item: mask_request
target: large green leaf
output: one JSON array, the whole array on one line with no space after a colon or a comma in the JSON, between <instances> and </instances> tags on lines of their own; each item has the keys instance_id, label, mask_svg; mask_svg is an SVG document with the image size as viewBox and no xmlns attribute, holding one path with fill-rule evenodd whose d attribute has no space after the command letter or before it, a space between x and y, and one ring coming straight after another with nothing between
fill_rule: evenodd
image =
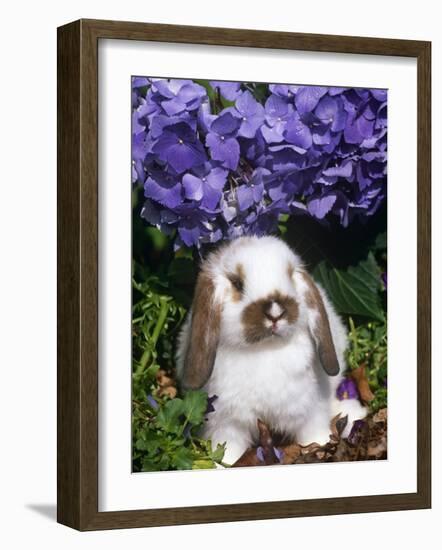
<instances>
[{"instance_id":1,"label":"large green leaf","mask_svg":"<svg viewBox=\"0 0 442 550\"><path fill-rule=\"evenodd\" d=\"M374 250L386 250L387 248L387 232L383 232L378 234L372 246L373 251Z\"/></svg>"},{"instance_id":2,"label":"large green leaf","mask_svg":"<svg viewBox=\"0 0 442 550\"><path fill-rule=\"evenodd\" d=\"M207 407L207 393L201 390L190 390L185 394L183 402L183 412L186 418L191 424L196 425L200 424L203 421L205 412Z\"/></svg>"},{"instance_id":3,"label":"large green leaf","mask_svg":"<svg viewBox=\"0 0 442 550\"><path fill-rule=\"evenodd\" d=\"M193 462L193 452L189 449L184 447L180 447L173 453L172 458L172 462L176 469L181 470L191 469Z\"/></svg>"},{"instance_id":4,"label":"large green leaf","mask_svg":"<svg viewBox=\"0 0 442 550\"><path fill-rule=\"evenodd\" d=\"M157 425L167 432L175 433L180 431L182 423L179 421L180 417L184 412L184 405L183 400L179 398L175 398L167 402L160 410L157 417Z\"/></svg>"},{"instance_id":5,"label":"large green leaf","mask_svg":"<svg viewBox=\"0 0 442 550\"><path fill-rule=\"evenodd\" d=\"M356 266L352 266L345 270L339 270L324 261L318 264L313 273L314 279L324 287L333 303L339 312L343 314L356 315L382 321L384 318L384 314L379 293L380 287L380 270L372 253L369 253L368 258L360 263Z\"/></svg>"}]
</instances>

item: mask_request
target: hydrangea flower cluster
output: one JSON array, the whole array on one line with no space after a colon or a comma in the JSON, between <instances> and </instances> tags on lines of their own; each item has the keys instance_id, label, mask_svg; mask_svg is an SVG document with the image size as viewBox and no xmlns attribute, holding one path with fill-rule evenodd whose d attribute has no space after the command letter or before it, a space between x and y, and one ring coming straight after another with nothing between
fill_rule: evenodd
<instances>
[{"instance_id":1,"label":"hydrangea flower cluster","mask_svg":"<svg viewBox=\"0 0 442 550\"><path fill-rule=\"evenodd\" d=\"M354 219L372 216L386 197L387 138L387 90L269 84L265 86L251 83L165 79L134 77L132 81L132 182L144 187L145 202L141 214L147 221L169 234L176 230L176 246L194 246L247 234L266 234L274 231L282 214L305 214L327 223L334 217L345 227Z\"/></svg>"}]
</instances>

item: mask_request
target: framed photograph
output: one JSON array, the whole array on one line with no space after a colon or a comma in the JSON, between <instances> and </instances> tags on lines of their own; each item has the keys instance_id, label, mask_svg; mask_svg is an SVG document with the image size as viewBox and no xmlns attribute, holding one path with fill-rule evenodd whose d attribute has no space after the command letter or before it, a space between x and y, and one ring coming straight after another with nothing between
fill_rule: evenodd
<instances>
[{"instance_id":1,"label":"framed photograph","mask_svg":"<svg viewBox=\"0 0 442 550\"><path fill-rule=\"evenodd\" d=\"M431 46L429 42L88 20L80 20L58 28L58 521L79 530L89 530L427 508L431 507L430 300L430 84Z\"/></svg>"}]
</instances>

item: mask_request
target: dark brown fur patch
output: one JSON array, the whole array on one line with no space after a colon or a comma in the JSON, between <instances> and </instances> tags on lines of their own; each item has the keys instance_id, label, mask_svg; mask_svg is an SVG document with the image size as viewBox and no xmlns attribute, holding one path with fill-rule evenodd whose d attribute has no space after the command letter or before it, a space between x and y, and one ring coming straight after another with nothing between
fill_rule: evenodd
<instances>
[{"instance_id":1,"label":"dark brown fur patch","mask_svg":"<svg viewBox=\"0 0 442 550\"><path fill-rule=\"evenodd\" d=\"M198 277L192 307L192 315L190 339L184 363L183 378L183 386L187 389L197 389L202 387L208 380L212 372L215 360L219 337L221 313L221 304L214 303L214 284L210 276L206 272L202 271Z\"/></svg>"},{"instance_id":2,"label":"dark brown fur patch","mask_svg":"<svg viewBox=\"0 0 442 550\"><path fill-rule=\"evenodd\" d=\"M273 301L278 303L284 311L282 318L286 319L289 324L293 324L299 316L299 308L298 304L292 297L283 295L279 291L275 291L266 297L253 302L246 307L242 314L242 321L244 326L245 337L248 343L253 343L271 335L272 332L270 327L265 326L266 316L266 312Z\"/></svg>"},{"instance_id":3,"label":"dark brown fur patch","mask_svg":"<svg viewBox=\"0 0 442 550\"><path fill-rule=\"evenodd\" d=\"M290 263L288 263L287 270L288 275L290 280L293 280L294 268L294 266Z\"/></svg>"},{"instance_id":4,"label":"dark brown fur patch","mask_svg":"<svg viewBox=\"0 0 442 550\"><path fill-rule=\"evenodd\" d=\"M236 267L235 272L231 273L227 273L227 277L231 283L232 287L232 300L236 302L241 300L244 287L245 283L245 274L243 266L240 262Z\"/></svg>"},{"instance_id":5,"label":"dark brown fur patch","mask_svg":"<svg viewBox=\"0 0 442 550\"><path fill-rule=\"evenodd\" d=\"M339 365L332 337L328 316L320 293L312 278L305 271L300 273L308 287L308 290L305 297L308 309L315 309L319 315L316 325L312 331L312 335L315 342L319 359L323 368L328 375L333 376L339 374Z\"/></svg>"}]
</instances>

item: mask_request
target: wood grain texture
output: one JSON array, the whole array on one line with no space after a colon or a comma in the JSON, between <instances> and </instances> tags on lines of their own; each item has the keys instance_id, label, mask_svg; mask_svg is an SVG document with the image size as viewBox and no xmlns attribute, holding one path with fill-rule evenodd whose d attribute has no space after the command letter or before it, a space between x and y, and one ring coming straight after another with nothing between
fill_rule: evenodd
<instances>
[{"instance_id":1,"label":"wood grain texture","mask_svg":"<svg viewBox=\"0 0 442 550\"><path fill-rule=\"evenodd\" d=\"M431 506L431 446L430 357L431 335L430 224L431 98L430 91L431 49L429 42L371 38L180 26L108 21L82 20L58 28L58 222L58 458L58 522L80 530L88 530L277 518L427 508ZM110 512L98 512L98 182L98 40L103 38L310 51L416 57L418 65L418 304L418 431L418 493L326 499Z\"/></svg>"},{"instance_id":2,"label":"wood grain texture","mask_svg":"<svg viewBox=\"0 0 442 550\"><path fill-rule=\"evenodd\" d=\"M98 461L97 443L98 431L98 191L97 164L98 147L97 134L97 53L96 40L79 21L58 29L58 299L58 506L58 521L82 530L98 510L98 487L97 483Z\"/></svg>"},{"instance_id":3,"label":"wood grain texture","mask_svg":"<svg viewBox=\"0 0 442 550\"><path fill-rule=\"evenodd\" d=\"M141 23L132 22L90 20L82 20L83 25L93 34L101 38L198 44L279 49L342 53L402 56L409 57L417 57L422 49L424 42L411 40L402 40L378 38L328 35L237 29Z\"/></svg>"},{"instance_id":4,"label":"wood grain texture","mask_svg":"<svg viewBox=\"0 0 442 550\"><path fill-rule=\"evenodd\" d=\"M57 513L58 521L74 527L79 527L79 511L81 499L80 448L80 420L81 410L80 389L81 385L79 332L80 328L80 305L79 301L80 285L80 205L80 171L80 23L76 22L58 32L58 78L57 83L58 105L57 128L58 135L57 168L57 322L57 417Z\"/></svg>"},{"instance_id":5,"label":"wood grain texture","mask_svg":"<svg viewBox=\"0 0 442 550\"><path fill-rule=\"evenodd\" d=\"M417 475L418 481L418 492L431 508L431 43L424 43L418 58L418 119L417 174L418 181L417 192L417 213L418 217L417 254L418 271L417 306L417 407L418 423L417 427L418 469Z\"/></svg>"}]
</instances>

